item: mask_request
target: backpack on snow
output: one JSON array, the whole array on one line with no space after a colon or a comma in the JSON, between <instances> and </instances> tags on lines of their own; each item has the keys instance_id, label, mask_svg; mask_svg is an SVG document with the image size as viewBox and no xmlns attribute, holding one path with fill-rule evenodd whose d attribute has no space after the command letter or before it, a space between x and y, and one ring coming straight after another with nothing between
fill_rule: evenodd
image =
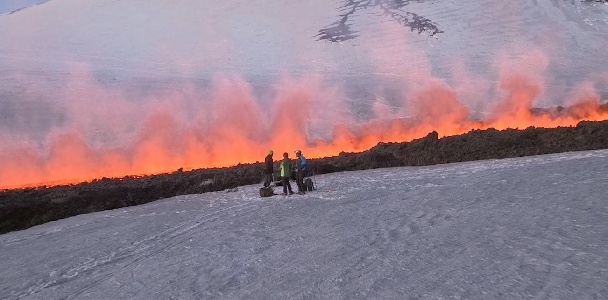
<instances>
[{"instance_id":1,"label":"backpack on snow","mask_svg":"<svg viewBox=\"0 0 608 300\"><path fill-rule=\"evenodd\" d=\"M260 196L263 197L269 197L274 195L274 191L272 187L261 187L260 190Z\"/></svg>"},{"instance_id":2,"label":"backpack on snow","mask_svg":"<svg viewBox=\"0 0 608 300\"><path fill-rule=\"evenodd\" d=\"M306 178L304 181L304 185L306 189L306 191L311 191L315 190L314 183L310 178Z\"/></svg>"}]
</instances>

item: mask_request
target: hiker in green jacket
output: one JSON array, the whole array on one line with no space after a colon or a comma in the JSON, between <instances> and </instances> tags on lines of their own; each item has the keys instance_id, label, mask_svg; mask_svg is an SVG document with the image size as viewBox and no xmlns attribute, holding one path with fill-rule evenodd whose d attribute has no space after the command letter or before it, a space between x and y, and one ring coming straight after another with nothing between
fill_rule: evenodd
<instances>
[{"instance_id":1,"label":"hiker in green jacket","mask_svg":"<svg viewBox=\"0 0 608 300\"><path fill-rule=\"evenodd\" d=\"M288 157L288 153L286 152L284 153L283 154L283 159L281 163L280 164L280 175L282 179L283 191L283 195L287 195L289 191L289 195L294 194L290 182L293 166L291 162Z\"/></svg>"}]
</instances>

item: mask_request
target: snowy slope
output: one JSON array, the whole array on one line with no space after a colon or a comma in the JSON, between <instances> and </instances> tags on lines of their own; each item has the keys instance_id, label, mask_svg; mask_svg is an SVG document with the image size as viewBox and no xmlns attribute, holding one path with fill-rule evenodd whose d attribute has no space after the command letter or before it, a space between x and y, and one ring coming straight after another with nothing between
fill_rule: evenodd
<instances>
[{"instance_id":1,"label":"snowy slope","mask_svg":"<svg viewBox=\"0 0 608 300\"><path fill-rule=\"evenodd\" d=\"M180 196L139 206L79 216L0 236L0 298L25 299L608 299L608 200L605 189L608 178L608 150L499 160L482 161L425 167L412 167L327 174L315 178L319 189L301 196L258 198L257 185L240 187L237 191Z\"/></svg>"}]
</instances>

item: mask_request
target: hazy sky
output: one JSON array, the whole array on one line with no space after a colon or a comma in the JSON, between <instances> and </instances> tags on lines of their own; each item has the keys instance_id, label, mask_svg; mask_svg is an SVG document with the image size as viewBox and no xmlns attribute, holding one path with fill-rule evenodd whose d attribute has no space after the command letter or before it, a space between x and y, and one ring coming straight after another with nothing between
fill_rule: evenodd
<instances>
[{"instance_id":1,"label":"hazy sky","mask_svg":"<svg viewBox=\"0 0 608 300\"><path fill-rule=\"evenodd\" d=\"M3 14L8 13L17 9L27 7L36 4L44 2L46 0L4 0L0 1L0 14Z\"/></svg>"}]
</instances>

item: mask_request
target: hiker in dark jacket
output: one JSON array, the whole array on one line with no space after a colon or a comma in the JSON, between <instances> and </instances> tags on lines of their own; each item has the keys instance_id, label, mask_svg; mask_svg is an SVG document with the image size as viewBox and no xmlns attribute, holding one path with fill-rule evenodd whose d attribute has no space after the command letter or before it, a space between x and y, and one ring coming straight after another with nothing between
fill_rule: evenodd
<instances>
[{"instance_id":1,"label":"hiker in dark jacket","mask_svg":"<svg viewBox=\"0 0 608 300\"><path fill-rule=\"evenodd\" d=\"M268 154L265 158L264 172L265 178L264 183L264 187L269 187L271 183L273 180L273 170L274 172L273 163L273 151L269 150Z\"/></svg>"},{"instance_id":2,"label":"hiker in dark jacket","mask_svg":"<svg viewBox=\"0 0 608 300\"><path fill-rule=\"evenodd\" d=\"M296 164L296 181L298 188L298 193L301 194L305 194L306 188L303 181L308 172L308 168L307 163L305 158L302 154L300 150L295 151L297 159Z\"/></svg>"},{"instance_id":3,"label":"hiker in dark jacket","mask_svg":"<svg viewBox=\"0 0 608 300\"><path fill-rule=\"evenodd\" d=\"M280 165L280 175L282 179L283 191L283 195L287 195L288 190L290 195L293 194L292 188L290 183L291 175L293 167L291 162L288 157L288 153L286 152L284 153L283 154L283 159Z\"/></svg>"}]
</instances>

